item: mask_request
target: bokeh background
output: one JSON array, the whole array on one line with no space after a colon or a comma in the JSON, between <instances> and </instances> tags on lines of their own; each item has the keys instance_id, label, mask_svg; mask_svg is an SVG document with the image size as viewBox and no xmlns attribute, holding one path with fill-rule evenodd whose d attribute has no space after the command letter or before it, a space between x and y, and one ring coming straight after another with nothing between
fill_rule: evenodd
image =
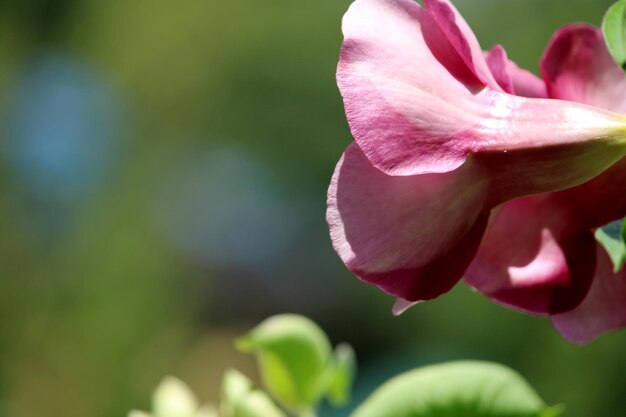
<instances>
[{"instance_id":1,"label":"bokeh background","mask_svg":"<svg viewBox=\"0 0 626 417\"><path fill-rule=\"evenodd\" d=\"M120 417L131 408L147 408L151 392L164 374L173 374L187 381L203 400L216 400L221 374L231 365L255 377L254 362L233 350L232 339L272 313L291 312L306 314L320 323L335 342L348 341L357 350L360 366L354 404L394 373L420 365L459 357L501 361L523 373L549 403L565 403L570 417L619 415L626 392L626 332L608 335L584 348L562 341L547 320L526 316L498 307L461 285L445 297L416 307L398 319L390 314L392 299L352 278L332 251L324 218L326 189L337 158L351 139L333 77L341 40L340 21L349 0L184 0L6 0L0 2L0 350L0 415L8 417ZM611 0L457 0L457 4L486 49L501 42L515 61L536 72L539 57L556 27L571 21L598 23ZM346 410L323 412L322 416L347 416Z\"/></svg>"}]
</instances>

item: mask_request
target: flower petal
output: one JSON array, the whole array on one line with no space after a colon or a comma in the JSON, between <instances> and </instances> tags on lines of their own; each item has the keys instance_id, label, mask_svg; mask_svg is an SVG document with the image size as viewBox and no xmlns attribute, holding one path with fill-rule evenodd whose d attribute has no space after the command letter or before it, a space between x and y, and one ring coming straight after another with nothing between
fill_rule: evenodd
<instances>
[{"instance_id":1,"label":"flower petal","mask_svg":"<svg viewBox=\"0 0 626 417\"><path fill-rule=\"evenodd\" d=\"M570 310L580 303L589 288L594 272L595 241L590 231L584 229L580 232L567 206L559 206L550 200L551 193L539 196L527 197L507 202L493 215L476 257L465 274L465 280L469 285L498 302L523 311L540 314L555 313Z\"/></svg>"},{"instance_id":2,"label":"flower petal","mask_svg":"<svg viewBox=\"0 0 626 417\"><path fill-rule=\"evenodd\" d=\"M327 218L334 247L349 269L364 281L376 285L388 293L408 301L415 301L433 298L449 290L460 278L474 255L486 224L486 214L482 213L487 185L478 169L471 164L464 165L462 169L449 173L399 177L389 176L373 167L358 146L352 144L347 149L337 167L329 189Z\"/></svg>"},{"instance_id":3,"label":"flower petal","mask_svg":"<svg viewBox=\"0 0 626 417\"><path fill-rule=\"evenodd\" d=\"M547 98L546 84L542 80L530 72L520 68L512 61L508 59L505 49L500 45L495 45L490 51L486 53L486 60L494 77L503 90L511 94L532 98Z\"/></svg>"},{"instance_id":4,"label":"flower petal","mask_svg":"<svg viewBox=\"0 0 626 417\"><path fill-rule=\"evenodd\" d=\"M466 275L466 281L477 289L500 302L522 310L541 314L563 312L571 309L581 301L593 278L595 261L595 245L592 238L593 229L626 215L626 197L623 192L626 175L626 160L622 159L593 179L581 185L562 191L507 202L491 222L477 257ZM625 78L622 71L612 60L606 49L600 31L586 25L566 26L553 39L542 61L542 71L547 80L550 96L618 109L620 104L611 90L615 82L619 93Z\"/></svg>"},{"instance_id":5,"label":"flower petal","mask_svg":"<svg viewBox=\"0 0 626 417\"><path fill-rule=\"evenodd\" d=\"M613 265L608 255L604 249L597 245L597 265L594 280L588 295L578 307L565 313L552 316L552 322L563 337L574 343L585 344L605 333L626 327L626 270L617 273L613 273Z\"/></svg>"},{"instance_id":6,"label":"flower petal","mask_svg":"<svg viewBox=\"0 0 626 417\"><path fill-rule=\"evenodd\" d=\"M337 72L337 81L344 100L347 116L354 137L373 164L389 174L408 175L427 172L448 172L463 164L467 151L446 145L445 138L452 136L473 106L471 92L443 67L433 55L423 39L421 20L428 20L430 27L437 28L429 14L412 0L356 0L343 18L344 40Z\"/></svg>"},{"instance_id":7,"label":"flower petal","mask_svg":"<svg viewBox=\"0 0 626 417\"><path fill-rule=\"evenodd\" d=\"M581 185L553 194L552 199L558 202L561 207L568 206L575 216L574 222L581 229L591 230L597 228L626 216L626 170L626 158L623 158L605 171L591 180Z\"/></svg>"},{"instance_id":8,"label":"flower petal","mask_svg":"<svg viewBox=\"0 0 626 417\"><path fill-rule=\"evenodd\" d=\"M489 52L485 53L486 61L495 79L501 88L506 92L511 94L515 94L513 83L512 75L509 71L509 61L505 49L500 45L495 45Z\"/></svg>"},{"instance_id":9,"label":"flower petal","mask_svg":"<svg viewBox=\"0 0 626 417\"><path fill-rule=\"evenodd\" d=\"M543 314L569 310L581 301L593 275L595 247L592 235L594 229L626 215L626 159L622 159L592 180L578 186L561 191L513 200L506 203L493 215L477 255L465 276L466 282L484 294L502 303L524 311Z\"/></svg>"},{"instance_id":10,"label":"flower petal","mask_svg":"<svg viewBox=\"0 0 626 417\"><path fill-rule=\"evenodd\" d=\"M428 12L412 0L357 0L346 14L343 26L345 38L336 75L355 142L348 148L337 167L329 191L327 217L335 250L356 276L403 300L396 310L411 302L433 298L452 288L473 258L485 229L489 209L509 199L572 187L588 181L624 156L624 116L568 101L522 98L502 92L500 86L476 88L476 80L491 86L495 81L486 80L481 61L492 77L490 70L474 38L466 24L447 0L427 0ZM589 287L594 268L595 244L590 230L570 229L548 215L541 215L527 228L522 256L502 245L486 256L487 262L475 265L474 285L482 288L486 272L499 277L482 290L504 303L542 314L563 312L574 307L581 301ZM525 88L537 95L544 94L530 73L520 76L501 49L493 58L493 71L507 88ZM507 214L489 228L497 238L500 222L506 225L512 221ZM506 205L500 212L507 213L515 206Z\"/></svg>"},{"instance_id":11,"label":"flower petal","mask_svg":"<svg viewBox=\"0 0 626 417\"><path fill-rule=\"evenodd\" d=\"M626 77L623 70L612 58L608 50L601 31L597 28L586 24L578 24L564 26L553 37L540 63L541 71L547 85L549 97L565 100L570 100L595 106L622 113L626 112Z\"/></svg>"},{"instance_id":12,"label":"flower petal","mask_svg":"<svg viewBox=\"0 0 626 417\"><path fill-rule=\"evenodd\" d=\"M451 74L469 90L474 93L482 90L486 85L477 75L475 70L469 67L462 56L458 53L447 34L429 12L422 11L420 18L421 29L424 40L434 57L438 60L440 65L446 69Z\"/></svg>"},{"instance_id":13,"label":"flower petal","mask_svg":"<svg viewBox=\"0 0 626 417\"><path fill-rule=\"evenodd\" d=\"M441 29L446 35L451 45L461 57L467 66L485 86L488 86L495 90L500 91L501 89L488 66L479 43L473 32L467 23L449 0L424 0L425 5Z\"/></svg>"},{"instance_id":14,"label":"flower petal","mask_svg":"<svg viewBox=\"0 0 626 417\"><path fill-rule=\"evenodd\" d=\"M489 153L570 145L579 143L598 142L603 146L618 133L623 136L624 117L598 109L565 101L529 99L517 97L487 88L475 94L458 81L433 55L424 39L421 22L431 21L428 13L412 0L357 0L344 17L343 28L345 37L337 73L337 81L344 100L347 116L354 138L372 164L387 174L406 175L450 172L460 167L470 153ZM562 160L563 165L573 166L572 161ZM602 161L598 169L603 170L608 163ZM577 184L567 181L561 188ZM592 178L588 176L578 182Z\"/></svg>"}]
</instances>

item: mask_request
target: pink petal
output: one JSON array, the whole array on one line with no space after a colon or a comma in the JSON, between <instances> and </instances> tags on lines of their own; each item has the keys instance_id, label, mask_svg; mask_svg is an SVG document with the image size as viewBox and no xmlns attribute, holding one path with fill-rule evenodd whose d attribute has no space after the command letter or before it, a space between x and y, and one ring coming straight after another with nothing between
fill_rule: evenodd
<instances>
[{"instance_id":1,"label":"pink petal","mask_svg":"<svg viewBox=\"0 0 626 417\"><path fill-rule=\"evenodd\" d=\"M481 91L486 85L478 76L475 70L467 65L463 57L457 51L446 33L430 13L422 11L420 16L421 30L426 44L433 56L438 60L439 64L443 67L459 81L469 90L474 93Z\"/></svg>"},{"instance_id":2,"label":"pink petal","mask_svg":"<svg viewBox=\"0 0 626 417\"><path fill-rule=\"evenodd\" d=\"M508 202L493 215L475 259L465 274L465 280L469 285L498 302L523 311L540 314L556 313L574 308L584 297L590 285L594 270L595 241L589 229L580 231L567 206L560 206L551 200L551 194L522 198Z\"/></svg>"},{"instance_id":3,"label":"pink petal","mask_svg":"<svg viewBox=\"0 0 626 417\"><path fill-rule=\"evenodd\" d=\"M591 230L622 218L626 216L626 169L626 158L623 158L605 171L591 180L581 185L553 194L552 199L561 207L567 207L575 216L574 223L582 230Z\"/></svg>"},{"instance_id":4,"label":"pink petal","mask_svg":"<svg viewBox=\"0 0 626 417\"><path fill-rule=\"evenodd\" d=\"M469 154L485 153L493 156L505 152L567 147L581 143L596 142L603 147L623 127L623 117L571 102L520 98L486 88L475 94L450 73L434 56L423 37L422 22L429 22L428 27L433 26L430 16L413 0L356 0L344 18L343 27L345 38L337 73L337 79L344 101L348 120L355 140L374 166L390 175L408 175L450 172L461 166ZM621 156L613 154L606 160L597 160L590 163L593 173L557 184L557 188L565 188L590 178ZM433 10L444 10L437 15L441 19L449 8L445 2L431 1ZM561 161L562 172L569 176L573 163L573 159ZM592 153L592 149L585 148L581 152ZM514 155L506 155L507 164ZM526 169L514 174L521 175ZM559 172L551 166L553 173Z\"/></svg>"},{"instance_id":5,"label":"pink petal","mask_svg":"<svg viewBox=\"0 0 626 417\"><path fill-rule=\"evenodd\" d=\"M566 25L554 35L541 61L541 71L548 87L548 92L550 97L566 100L570 100L595 106L622 113L626 112L626 78L623 70L612 58L607 48L600 29L584 24Z\"/></svg>"},{"instance_id":6,"label":"pink petal","mask_svg":"<svg viewBox=\"0 0 626 417\"><path fill-rule=\"evenodd\" d=\"M593 275L595 248L591 231L598 227L626 216L626 159L622 159L595 178L579 186L562 191L518 199L507 202L493 215L476 257L465 275L466 282L484 294L503 304L528 312L544 314L566 311L576 306L582 299Z\"/></svg>"},{"instance_id":7,"label":"pink petal","mask_svg":"<svg viewBox=\"0 0 626 417\"><path fill-rule=\"evenodd\" d=\"M486 61L495 79L501 88L506 92L511 94L515 94L515 88L514 90L512 75L509 70L509 61L505 49L500 45L495 45L490 51L485 54Z\"/></svg>"},{"instance_id":8,"label":"pink petal","mask_svg":"<svg viewBox=\"0 0 626 417\"><path fill-rule=\"evenodd\" d=\"M496 90L501 90L488 66L479 43L473 32L467 23L449 0L424 0L425 5L441 29L446 35L451 45L461 57L467 66L477 77L484 85Z\"/></svg>"},{"instance_id":9,"label":"pink petal","mask_svg":"<svg viewBox=\"0 0 626 417\"><path fill-rule=\"evenodd\" d=\"M486 224L486 215L482 211L487 185L473 165L469 163L461 169L450 173L397 177L386 175L371 165L358 146L351 144L337 166L329 191L327 216L334 248L350 270L363 280L379 287L390 294L408 301L431 299L449 290L459 279L474 255Z\"/></svg>"},{"instance_id":10,"label":"pink petal","mask_svg":"<svg viewBox=\"0 0 626 417\"><path fill-rule=\"evenodd\" d=\"M568 340L575 343L585 344L605 333L626 327L626 270L617 273L613 273L613 265L605 250L598 245L597 250L597 265L592 285L588 295L578 307L565 313L552 316L552 321L557 330Z\"/></svg>"},{"instance_id":11,"label":"pink petal","mask_svg":"<svg viewBox=\"0 0 626 417\"><path fill-rule=\"evenodd\" d=\"M337 81L344 100L347 116L354 137L373 164L389 174L408 175L429 172L446 172L456 169L464 162L467 151L446 144L446 138L452 136L464 119L464 115L474 107L471 92L443 67L430 51L423 38L421 19L428 21L437 29L427 12L412 0L356 0L343 18L344 41L337 72Z\"/></svg>"},{"instance_id":12,"label":"pink petal","mask_svg":"<svg viewBox=\"0 0 626 417\"><path fill-rule=\"evenodd\" d=\"M508 59L505 49L500 45L495 45L490 51L486 53L486 59L490 69L498 83L502 88L506 92L520 96L532 98L547 98L546 84L542 80L530 72L520 68L513 62Z\"/></svg>"},{"instance_id":13,"label":"pink petal","mask_svg":"<svg viewBox=\"0 0 626 417\"><path fill-rule=\"evenodd\" d=\"M622 159L595 178L579 186L562 191L508 202L492 220L477 256L465 277L468 283L497 301L522 310L541 314L568 311L581 300L594 272L590 267L594 264L595 248L592 244L592 232L595 228L626 215L626 197L623 191L626 186L626 160ZM552 97L575 100L616 109L621 103L615 99L613 86L620 95L624 81L623 71L615 64L609 55L599 30L585 25L564 27L554 38L542 62L542 67ZM569 294L563 291L570 287Z\"/></svg>"}]
</instances>

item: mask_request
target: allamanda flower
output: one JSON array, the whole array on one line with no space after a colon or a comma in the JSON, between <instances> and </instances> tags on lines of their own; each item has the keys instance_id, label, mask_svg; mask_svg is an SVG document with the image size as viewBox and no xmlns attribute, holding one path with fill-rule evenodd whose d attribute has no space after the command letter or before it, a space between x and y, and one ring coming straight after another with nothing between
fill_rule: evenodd
<instances>
[{"instance_id":1,"label":"allamanda flower","mask_svg":"<svg viewBox=\"0 0 626 417\"><path fill-rule=\"evenodd\" d=\"M336 75L354 140L338 163L329 191L327 216L334 248L351 271L365 281L399 298L398 311L416 301L431 299L449 290L465 273L476 254L489 223L488 242L497 226L488 217L505 202L523 197L564 190L588 182L622 159L626 151L626 119L609 106L589 106L572 97L556 97L564 100L545 99L549 91L541 81L509 61L501 46L484 55L472 31L448 0L425 0L426 9L411 0L355 0L343 21L344 42ZM491 275L488 249L481 250L467 281L478 288L500 282L506 287L506 278ZM569 311L577 305L573 296L571 302L550 312ZM508 259L504 255L498 267L507 268ZM582 265L593 271L596 263Z\"/></svg>"},{"instance_id":2,"label":"allamanda flower","mask_svg":"<svg viewBox=\"0 0 626 417\"><path fill-rule=\"evenodd\" d=\"M472 286L501 303L527 312L550 315L557 329L572 342L585 343L605 332L626 326L626 272L615 273L609 255L594 239L594 229L626 216L626 199L623 192L626 187L626 159L622 159L591 181L570 189L512 200L495 210L477 255L465 275L465 280ZM588 25L568 25L555 34L541 61L541 71L545 81L547 96L557 99L571 100L620 112L626 111L626 79L623 69L613 61L599 29Z\"/></svg>"}]
</instances>

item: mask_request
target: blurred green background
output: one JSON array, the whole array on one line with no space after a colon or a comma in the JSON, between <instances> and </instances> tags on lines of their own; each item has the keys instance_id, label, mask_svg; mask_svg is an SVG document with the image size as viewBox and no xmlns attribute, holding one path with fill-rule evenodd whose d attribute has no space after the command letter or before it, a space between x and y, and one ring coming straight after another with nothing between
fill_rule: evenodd
<instances>
[{"instance_id":1,"label":"blurred green background","mask_svg":"<svg viewBox=\"0 0 626 417\"><path fill-rule=\"evenodd\" d=\"M351 277L332 250L324 218L326 189L336 161L351 139L333 76L341 41L340 22L349 0L183 0L0 0L0 187L0 417L119 417L132 408L147 408L149 395L164 374L173 374L188 382L204 401L216 398L222 372L231 365L254 377L254 363L233 349L231 340L271 313L292 312L309 315L327 330L334 342L347 341L356 348L360 364L355 403L391 375L419 365L456 358L497 360L522 372L548 403L565 403L570 417L619 415L626 392L626 332L608 335L584 348L563 341L547 321L500 308L461 285L444 298L417 306L398 319L390 315L391 298ZM486 49L501 42L519 64L536 72L538 59L554 30L570 21L598 23L611 0L457 0L457 4ZM327 411L321 416L343 416L349 411Z\"/></svg>"}]
</instances>

